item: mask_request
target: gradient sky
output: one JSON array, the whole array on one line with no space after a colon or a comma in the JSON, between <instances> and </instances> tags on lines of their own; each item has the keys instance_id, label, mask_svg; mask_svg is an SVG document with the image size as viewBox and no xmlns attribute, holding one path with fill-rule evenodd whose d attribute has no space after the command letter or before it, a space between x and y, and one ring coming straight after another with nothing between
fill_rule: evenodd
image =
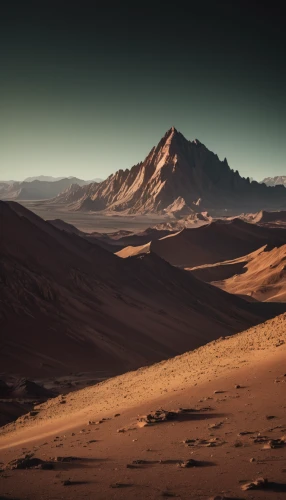
<instances>
[{"instance_id":1,"label":"gradient sky","mask_svg":"<svg viewBox=\"0 0 286 500\"><path fill-rule=\"evenodd\" d=\"M226 156L230 166L242 174L260 180L267 176L286 174L286 74L284 48L286 44L285 17L274 2L229 1L189 1L187 9L183 2L161 3L160 7L154 2L119 3L116 8L109 2L76 2L30 1L15 2L11 1L1 6L0 19L0 179L20 180L33 175L75 176L87 179L107 176L120 168L128 168L142 160L173 124L188 139L197 138L222 159Z\"/></svg>"}]
</instances>

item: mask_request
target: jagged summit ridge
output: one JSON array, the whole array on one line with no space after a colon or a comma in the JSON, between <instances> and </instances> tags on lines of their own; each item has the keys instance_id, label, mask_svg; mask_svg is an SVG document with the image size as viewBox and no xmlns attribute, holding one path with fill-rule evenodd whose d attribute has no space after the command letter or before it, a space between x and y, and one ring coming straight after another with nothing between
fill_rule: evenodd
<instances>
[{"instance_id":1,"label":"jagged summit ridge","mask_svg":"<svg viewBox=\"0 0 286 500\"><path fill-rule=\"evenodd\" d=\"M200 200L200 208L205 211L219 210L258 211L263 208L274 209L286 205L286 193L279 188L267 188L264 184L260 184L241 177L238 172L231 169L225 157L222 162L217 155L211 151L197 139L189 141L173 125L152 149L143 161L129 169L117 171L100 184L92 184L72 192L72 199L69 200L65 193L63 203L70 203L73 210L112 211L126 213L168 213L171 208L174 212L174 202L179 199L182 207L183 203L186 210L192 211L196 209L197 200Z\"/></svg>"}]
</instances>

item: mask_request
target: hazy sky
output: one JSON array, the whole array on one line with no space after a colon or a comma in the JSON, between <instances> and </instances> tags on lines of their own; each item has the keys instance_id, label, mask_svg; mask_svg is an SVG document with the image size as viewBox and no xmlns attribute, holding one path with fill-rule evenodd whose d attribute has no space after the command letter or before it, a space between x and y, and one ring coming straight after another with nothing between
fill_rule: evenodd
<instances>
[{"instance_id":1,"label":"hazy sky","mask_svg":"<svg viewBox=\"0 0 286 500\"><path fill-rule=\"evenodd\" d=\"M95 8L102 2L59 2L41 0L37 2L7 2L6 7L1 4L0 30L0 179L22 179L33 175L75 176L83 178L105 177L120 168L128 168L142 160L170 127L174 125L189 139L197 138L222 159L226 156L230 166L244 175L260 180L265 176L286 174L286 73L283 46L286 42L285 19L273 1L265 8L261 2L241 1L189 1L187 10L183 2L161 3L161 7L155 7L155 2L118 3L117 8L105 1L106 7Z\"/></svg>"}]
</instances>

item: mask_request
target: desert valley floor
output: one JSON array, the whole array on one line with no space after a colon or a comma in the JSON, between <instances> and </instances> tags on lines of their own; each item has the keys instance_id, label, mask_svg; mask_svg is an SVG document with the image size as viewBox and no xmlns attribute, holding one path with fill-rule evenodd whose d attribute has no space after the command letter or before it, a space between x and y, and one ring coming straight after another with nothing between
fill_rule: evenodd
<instances>
[{"instance_id":1,"label":"desert valley floor","mask_svg":"<svg viewBox=\"0 0 286 500\"><path fill-rule=\"evenodd\" d=\"M155 214L141 215L125 215L101 215L96 213L88 212L71 211L61 204L51 204L51 205L36 201L23 201L22 204L28 209L32 211L45 220L50 219L61 219L68 223L72 224L80 230L89 233L93 231L106 232L110 232L122 230L127 230L139 232L151 226L168 221L168 217Z\"/></svg>"}]
</instances>

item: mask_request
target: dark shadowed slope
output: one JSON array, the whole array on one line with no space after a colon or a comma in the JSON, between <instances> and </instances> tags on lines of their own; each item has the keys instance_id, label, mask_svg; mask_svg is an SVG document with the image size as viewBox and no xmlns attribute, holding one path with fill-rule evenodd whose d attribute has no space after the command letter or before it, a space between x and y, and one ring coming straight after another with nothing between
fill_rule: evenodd
<instances>
[{"instance_id":1,"label":"dark shadowed slope","mask_svg":"<svg viewBox=\"0 0 286 500\"><path fill-rule=\"evenodd\" d=\"M253 305L197 280L184 271L174 268L153 254L140 258L123 260L76 235L60 231L16 203L1 202L0 291L1 344L0 363L3 371L31 376L65 374L71 371L99 371L116 373L177 354L201 345L212 339L241 330L283 310L284 306L269 304L268 308Z\"/></svg>"}]
</instances>

